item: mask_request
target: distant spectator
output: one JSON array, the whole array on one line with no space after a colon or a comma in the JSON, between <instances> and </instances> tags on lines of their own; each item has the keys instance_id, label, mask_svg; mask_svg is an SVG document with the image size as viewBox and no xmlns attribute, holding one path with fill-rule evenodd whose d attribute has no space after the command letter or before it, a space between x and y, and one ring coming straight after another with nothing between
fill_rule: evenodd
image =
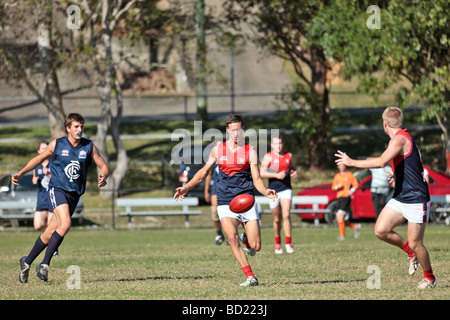
<instances>
[{"instance_id":1,"label":"distant spectator","mask_svg":"<svg viewBox=\"0 0 450 320\"><path fill-rule=\"evenodd\" d=\"M339 233L338 240L345 240L345 227L348 226L353 229L355 238L358 238L360 233L360 226L352 223L347 219L349 213L351 209L351 195L355 192L359 185L357 180L353 174L347 170L346 165L342 164L337 165L339 172L335 174L332 184L332 190L337 191L337 196L338 210L336 213L336 220L338 224L339 229Z\"/></svg>"},{"instance_id":2,"label":"distant spectator","mask_svg":"<svg viewBox=\"0 0 450 320\"><path fill-rule=\"evenodd\" d=\"M375 210L376 218L377 220L381 211L384 207L386 205L388 196L391 190L391 186L388 180L389 178L389 174L392 170L391 166L386 166L383 168L371 168L370 170L372 174L371 189L371 197L373 205Z\"/></svg>"}]
</instances>

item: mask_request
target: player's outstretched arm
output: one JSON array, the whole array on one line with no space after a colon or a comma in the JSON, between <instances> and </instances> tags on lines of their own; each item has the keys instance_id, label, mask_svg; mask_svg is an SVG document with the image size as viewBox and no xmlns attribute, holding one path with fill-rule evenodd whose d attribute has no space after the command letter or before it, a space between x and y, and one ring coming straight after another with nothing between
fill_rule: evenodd
<instances>
[{"instance_id":1,"label":"player's outstretched arm","mask_svg":"<svg viewBox=\"0 0 450 320\"><path fill-rule=\"evenodd\" d=\"M185 196L188 192L190 190L199 184L204 180L205 180L210 173L216 161L216 157L215 156L216 154L215 149L217 148L213 148L207 162L194 176L191 180L187 182L184 186L176 188L176 191L174 195L174 199L179 200L181 200L185 198Z\"/></svg>"},{"instance_id":2,"label":"player's outstretched arm","mask_svg":"<svg viewBox=\"0 0 450 320\"><path fill-rule=\"evenodd\" d=\"M33 158L18 172L12 175L11 179L13 184L18 185L19 185L18 181L28 172L34 169L45 160L50 158L53 154L54 148L55 148L56 140L53 140L42 153L38 155Z\"/></svg>"}]
</instances>

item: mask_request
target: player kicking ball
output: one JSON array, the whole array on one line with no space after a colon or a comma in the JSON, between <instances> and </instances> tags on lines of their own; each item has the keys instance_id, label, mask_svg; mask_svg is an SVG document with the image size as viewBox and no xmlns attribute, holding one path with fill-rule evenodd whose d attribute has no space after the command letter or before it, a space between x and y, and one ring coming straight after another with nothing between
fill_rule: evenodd
<instances>
[{"instance_id":1,"label":"player kicking ball","mask_svg":"<svg viewBox=\"0 0 450 320\"><path fill-rule=\"evenodd\" d=\"M235 213L230 210L229 203L237 196L243 194L253 195L254 188L267 197L273 199L277 196L275 190L267 189L259 173L257 153L254 148L245 142L243 116L236 114L230 114L226 121L226 128L229 139L213 148L206 163L185 186L177 188L173 198L182 200L189 191L204 180L217 162L219 169L219 175L217 183L217 200L218 204L217 211L224 231L228 239L232 253L248 279L240 285L245 287L258 285L258 281L249 264L246 254L253 255L261 249L261 239L259 223L259 214L255 203L249 211L242 213ZM242 223L245 232L239 236L238 229ZM244 249L240 246L239 239L244 243Z\"/></svg>"}]
</instances>

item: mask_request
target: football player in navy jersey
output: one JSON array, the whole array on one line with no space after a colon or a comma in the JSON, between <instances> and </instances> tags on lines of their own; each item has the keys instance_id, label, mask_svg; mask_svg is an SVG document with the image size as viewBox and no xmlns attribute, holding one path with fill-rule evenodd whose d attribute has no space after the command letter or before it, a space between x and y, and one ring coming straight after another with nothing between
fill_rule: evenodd
<instances>
[{"instance_id":1,"label":"football player in navy jersey","mask_svg":"<svg viewBox=\"0 0 450 320\"><path fill-rule=\"evenodd\" d=\"M400 248L407 253L410 261L409 274L414 274L420 264L423 270L423 279L419 284L418 289L433 288L436 284L436 280L432 270L428 251L423 244L423 240L426 224L429 218L430 200L428 185L425 178L419 149L412 138L403 126L403 114L401 109L397 107L387 107L383 113L383 124L385 133L391 138L388 146L381 156L362 160L354 160L340 150L334 155L338 158L335 163L342 163L348 166L363 168L382 168L390 162L394 172L390 173L394 187L394 196L385 206L381 212L375 226L375 235L380 239ZM408 220L407 240L403 239L393 228Z\"/></svg>"},{"instance_id":2,"label":"football player in navy jersey","mask_svg":"<svg viewBox=\"0 0 450 320\"><path fill-rule=\"evenodd\" d=\"M241 214L236 214L230 210L229 204L234 197L240 194L253 194L254 187L263 195L273 199L277 196L275 190L266 188L264 183L259 173L257 153L253 147L245 143L243 117L237 114L230 114L226 122L227 126L228 140L214 147L211 152L207 162L186 185L177 188L173 198L182 200L189 190L201 183L206 178L216 162L219 168L219 174L217 182L217 190L218 214L234 257L240 265L247 279L241 286L255 286L259 284L248 262L246 254L253 255L261 249L261 239L259 223L259 215L256 204L248 211ZM238 228L242 224L246 232L238 235ZM240 247L239 240L243 242L245 248Z\"/></svg>"},{"instance_id":3,"label":"football player in navy jersey","mask_svg":"<svg viewBox=\"0 0 450 320\"><path fill-rule=\"evenodd\" d=\"M17 185L22 176L33 169L46 160L50 160L52 168L52 173L49 183L49 200L54 213L54 216L49 225L36 241L28 256L20 258L21 269L19 279L23 283L27 283L30 265L43 250L47 248L44 258L37 268L37 276L42 280L47 281L50 262L53 255L70 229L71 225L71 217L81 196L85 191L88 166L93 162L101 169L98 178L98 188L106 185L109 174L109 167L99 153L92 141L82 137L84 129L84 119L80 114L72 113L66 117L65 124L67 136L53 140L43 152L30 160L22 170L12 175L12 182Z\"/></svg>"},{"instance_id":4,"label":"football player in navy jersey","mask_svg":"<svg viewBox=\"0 0 450 320\"><path fill-rule=\"evenodd\" d=\"M37 202L36 209L34 215L34 226L35 230L41 230L46 228L49 224L53 216L53 212L48 200L48 186L49 178L51 175L49 165L49 161L45 160L42 164L38 165L33 171L33 176L32 183L38 185ZM48 146L48 142L45 140L41 140L38 145L38 154L42 153Z\"/></svg>"}]
</instances>

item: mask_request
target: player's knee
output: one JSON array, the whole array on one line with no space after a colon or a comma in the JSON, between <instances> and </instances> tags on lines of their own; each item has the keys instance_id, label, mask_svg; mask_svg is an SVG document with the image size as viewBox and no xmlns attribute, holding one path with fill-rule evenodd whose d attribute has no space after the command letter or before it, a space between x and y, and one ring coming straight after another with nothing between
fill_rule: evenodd
<instances>
[{"instance_id":1,"label":"player's knee","mask_svg":"<svg viewBox=\"0 0 450 320\"><path fill-rule=\"evenodd\" d=\"M254 241L249 241L249 243L252 249L256 251L260 251L261 249L261 241L256 240Z\"/></svg>"},{"instance_id":2,"label":"player's knee","mask_svg":"<svg viewBox=\"0 0 450 320\"><path fill-rule=\"evenodd\" d=\"M43 229L45 226L43 222L34 222L34 229L38 231Z\"/></svg>"},{"instance_id":3,"label":"player's knee","mask_svg":"<svg viewBox=\"0 0 450 320\"><path fill-rule=\"evenodd\" d=\"M422 241L410 240L408 240L408 242L409 246L412 251L416 252L424 247Z\"/></svg>"},{"instance_id":4,"label":"player's knee","mask_svg":"<svg viewBox=\"0 0 450 320\"><path fill-rule=\"evenodd\" d=\"M231 246L239 246L239 236L236 234L231 234L233 235L227 234L228 244Z\"/></svg>"},{"instance_id":5,"label":"player's knee","mask_svg":"<svg viewBox=\"0 0 450 320\"><path fill-rule=\"evenodd\" d=\"M374 233L378 239L382 240L386 239L387 235L387 232L383 229L375 226L374 231Z\"/></svg>"},{"instance_id":6,"label":"player's knee","mask_svg":"<svg viewBox=\"0 0 450 320\"><path fill-rule=\"evenodd\" d=\"M59 226L58 225L57 231L61 236L65 236L69 231L71 227L71 222L70 220L62 222Z\"/></svg>"}]
</instances>

